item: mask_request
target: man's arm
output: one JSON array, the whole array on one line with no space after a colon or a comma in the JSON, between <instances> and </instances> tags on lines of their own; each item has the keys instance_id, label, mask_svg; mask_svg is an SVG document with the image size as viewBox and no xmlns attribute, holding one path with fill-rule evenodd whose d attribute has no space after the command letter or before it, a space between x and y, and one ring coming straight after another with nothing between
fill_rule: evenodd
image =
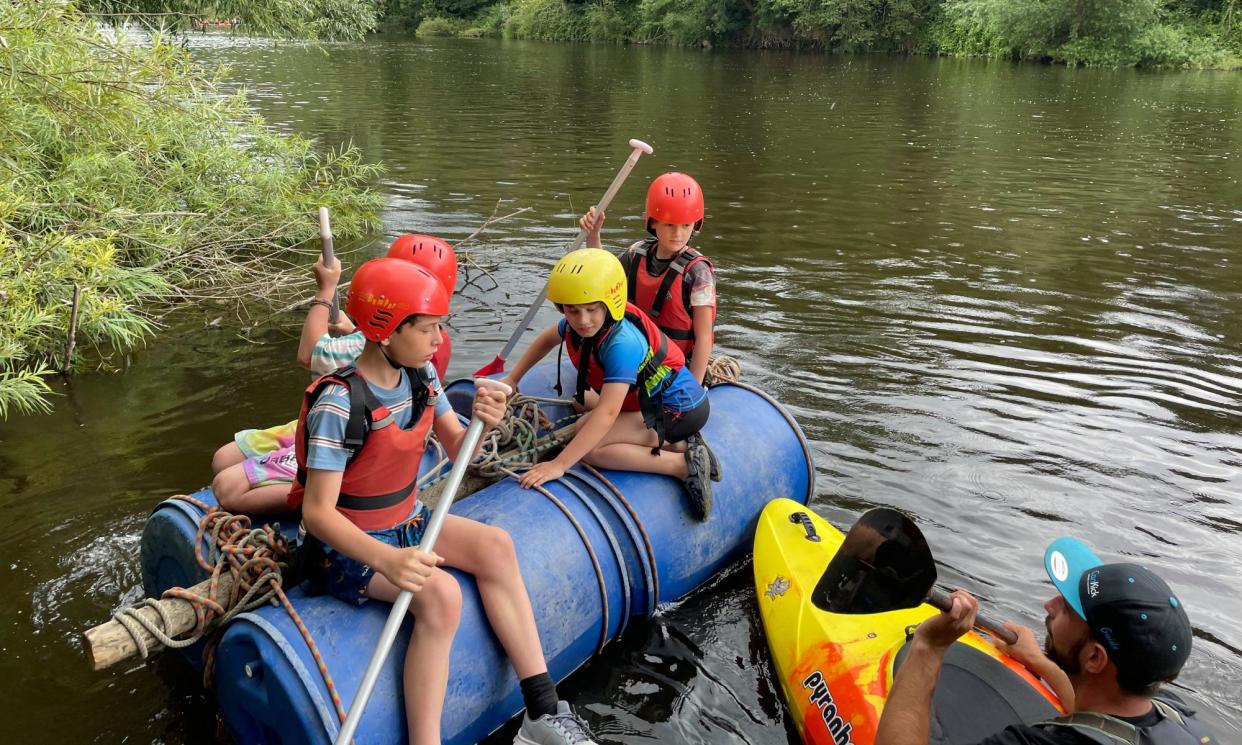
<instances>
[{"instance_id":1,"label":"man's arm","mask_svg":"<svg viewBox=\"0 0 1242 745\"><path fill-rule=\"evenodd\" d=\"M944 657L951 644L973 627L978 610L978 601L966 592L957 591L951 594L952 608L948 613L942 612L926 620L916 629L910 651L897 674L891 691L885 704L874 745L927 745L929 738L932 699Z\"/></svg>"}]
</instances>

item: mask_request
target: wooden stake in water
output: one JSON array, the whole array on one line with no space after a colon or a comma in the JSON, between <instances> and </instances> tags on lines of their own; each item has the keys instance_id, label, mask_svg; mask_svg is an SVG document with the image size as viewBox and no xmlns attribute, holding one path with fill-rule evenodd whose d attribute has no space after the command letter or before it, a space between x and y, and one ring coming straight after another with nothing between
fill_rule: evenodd
<instances>
[{"instance_id":1,"label":"wooden stake in water","mask_svg":"<svg viewBox=\"0 0 1242 745\"><path fill-rule=\"evenodd\" d=\"M349 712L335 741L335 745L349 745L372 693L381 668L387 658L412 599L412 592L402 590L392 607ZM468 427L439 501L433 512L418 548L424 552L431 552L463 479L468 465L481 437L484 424L482 420L474 418ZM509 386L491 379L481 378L475 380L476 387L488 387L510 395L512 390Z\"/></svg>"}]
</instances>

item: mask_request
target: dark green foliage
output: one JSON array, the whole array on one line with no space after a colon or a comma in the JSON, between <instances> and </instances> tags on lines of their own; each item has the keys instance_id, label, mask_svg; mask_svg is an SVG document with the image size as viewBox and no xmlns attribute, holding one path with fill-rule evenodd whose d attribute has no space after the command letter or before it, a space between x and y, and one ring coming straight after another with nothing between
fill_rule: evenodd
<instances>
[{"instance_id":1,"label":"dark green foliage","mask_svg":"<svg viewBox=\"0 0 1242 745\"><path fill-rule=\"evenodd\" d=\"M86 13L111 17L110 20L135 20L150 26L184 31L196 20L237 20L241 32L259 35L338 39L357 39L373 29L376 23L377 6L374 0L214 0L78 0L77 6Z\"/></svg>"},{"instance_id":2,"label":"dark green foliage","mask_svg":"<svg viewBox=\"0 0 1242 745\"><path fill-rule=\"evenodd\" d=\"M836 52L931 53L990 56L1116 66L1235 67L1242 47L1242 0L504 0L489 5L488 0L387 0L383 13L389 25L418 27L423 35L503 36L546 40L662 43L686 46L727 45L772 48L816 48Z\"/></svg>"},{"instance_id":3,"label":"dark green foliage","mask_svg":"<svg viewBox=\"0 0 1242 745\"><path fill-rule=\"evenodd\" d=\"M296 289L286 280L292 268L303 282L308 253L299 246L317 238L317 207L330 207L335 231L341 238L363 235L372 228L382 199L365 188L378 171L360 162L357 151L318 152L307 139L278 134L251 113L243 95L225 96L176 42L159 37L137 40L120 31L103 29L94 20L55 0L0 4L0 148L0 338L0 420L13 411L48 410L46 377L55 369L99 366L143 343L158 327L158 313L180 302L197 300L261 306L271 301L285 302ZM75 284L80 292L73 359L66 354Z\"/></svg>"}]
</instances>

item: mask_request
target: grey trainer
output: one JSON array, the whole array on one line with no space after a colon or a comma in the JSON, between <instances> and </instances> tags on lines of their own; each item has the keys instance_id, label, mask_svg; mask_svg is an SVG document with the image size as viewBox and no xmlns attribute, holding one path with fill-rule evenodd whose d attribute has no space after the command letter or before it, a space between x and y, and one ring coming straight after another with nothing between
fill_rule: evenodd
<instances>
[{"instance_id":1,"label":"grey trainer","mask_svg":"<svg viewBox=\"0 0 1242 745\"><path fill-rule=\"evenodd\" d=\"M524 715L522 724L514 740L514 745L596 745L584 722L574 714L567 702L558 700L556 713L542 716L536 720L531 720L528 715Z\"/></svg>"}]
</instances>

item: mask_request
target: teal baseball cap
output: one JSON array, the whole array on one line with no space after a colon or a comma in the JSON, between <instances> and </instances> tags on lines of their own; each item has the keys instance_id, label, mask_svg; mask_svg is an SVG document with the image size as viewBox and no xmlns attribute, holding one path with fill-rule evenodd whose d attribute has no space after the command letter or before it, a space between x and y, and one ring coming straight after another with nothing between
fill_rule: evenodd
<instances>
[{"instance_id":1,"label":"teal baseball cap","mask_svg":"<svg viewBox=\"0 0 1242 745\"><path fill-rule=\"evenodd\" d=\"M1045 551L1044 562L1047 573L1059 592L1080 617L1085 620L1086 616L1079 591L1080 580L1088 570L1101 566L1104 562L1083 542L1071 537L1063 537L1053 541Z\"/></svg>"},{"instance_id":2,"label":"teal baseball cap","mask_svg":"<svg viewBox=\"0 0 1242 745\"><path fill-rule=\"evenodd\" d=\"M1066 601L1087 624L1095 638L1104 644L1120 675L1144 685L1170 680L1176 677L1188 659L1191 649L1193 630L1184 607L1166 582L1145 567L1131 563L1104 563L1082 542L1072 538L1060 538L1052 543L1045 552L1045 568L1057 589Z\"/></svg>"}]
</instances>

